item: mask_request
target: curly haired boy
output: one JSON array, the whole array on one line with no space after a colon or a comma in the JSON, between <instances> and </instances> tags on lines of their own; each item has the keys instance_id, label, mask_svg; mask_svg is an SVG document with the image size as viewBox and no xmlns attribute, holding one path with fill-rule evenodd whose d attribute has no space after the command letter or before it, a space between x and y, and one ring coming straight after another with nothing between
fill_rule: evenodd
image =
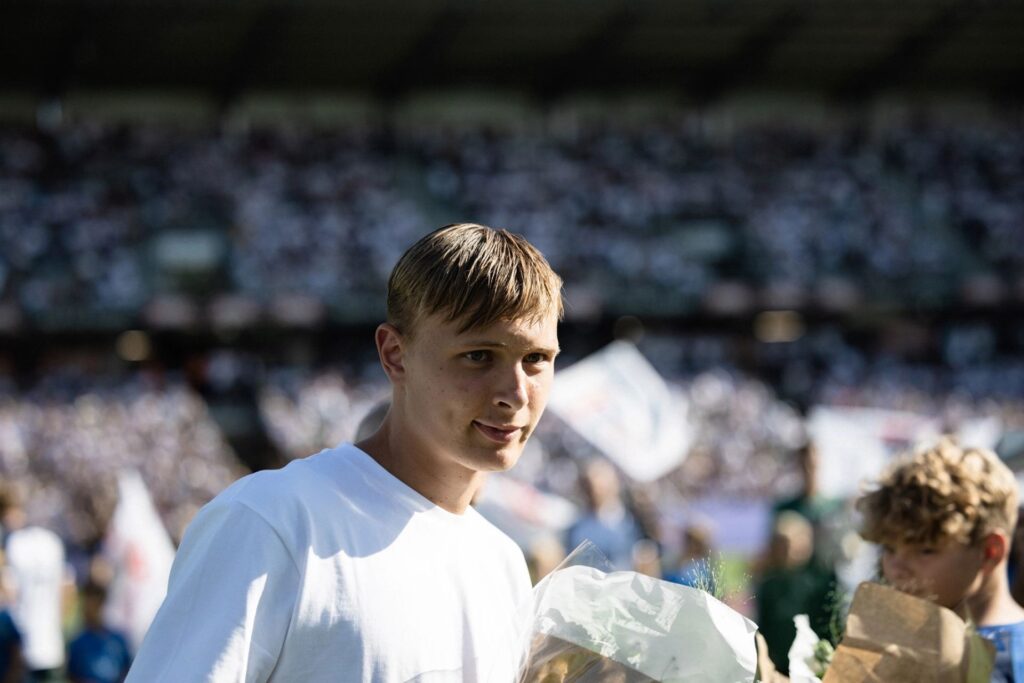
<instances>
[{"instance_id":1,"label":"curly haired boy","mask_svg":"<svg viewBox=\"0 0 1024 683\"><path fill-rule=\"evenodd\" d=\"M896 460L867 493L857 500L857 508L863 515L862 537L881 546L881 570L885 580L900 589L935 602L975 622L980 633L996 642L997 656L992 681L1024 682L1024 609L1012 600L1006 572L1011 540L1017 519L1018 497L1016 478L994 453L985 449L963 448L951 437L942 437L936 444L922 447Z\"/></svg>"}]
</instances>

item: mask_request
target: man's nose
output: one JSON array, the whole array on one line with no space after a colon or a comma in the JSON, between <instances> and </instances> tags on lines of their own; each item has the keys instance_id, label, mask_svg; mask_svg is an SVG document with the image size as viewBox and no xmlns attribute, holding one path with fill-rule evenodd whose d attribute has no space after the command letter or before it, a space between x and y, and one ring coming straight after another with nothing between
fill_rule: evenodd
<instances>
[{"instance_id":1,"label":"man's nose","mask_svg":"<svg viewBox=\"0 0 1024 683\"><path fill-rule=\"evenodd\" d=\"M520 363L503 372L495 396L495 403L502 408L517 410L525 406L528 400L528 384L529 380Z\"/></svg>"}]
</instances>

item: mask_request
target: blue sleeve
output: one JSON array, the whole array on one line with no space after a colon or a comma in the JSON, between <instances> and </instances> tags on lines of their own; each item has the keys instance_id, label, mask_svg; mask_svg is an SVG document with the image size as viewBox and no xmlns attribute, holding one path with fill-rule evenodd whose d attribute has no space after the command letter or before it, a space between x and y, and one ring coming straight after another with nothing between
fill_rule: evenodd
<instances>
[{"instance_id":1,"label":"blue sleeve","mask_svg":"<svg viewBox=\"0 0 1024 683\"><path fill-rule=\"evenodd\" d=\"M67 663L66 665L68 677L73 679L85 676L87 673L83 666L83 655L82 651L83 647L82 635L74 639L68 644L67 651Z\"/></svg>"},{"instance_id":2,"label":"blue sleeve","mask_svg":"<svg viewBox=\"0 0 1024 683\"><path fill-rule=\"evenodd\" d=\"M116 633L114 635L121 649L122 655L122 664L121 675L122 679L126 677L132 663L133 656L126 638L122 634Z\"/></svg>"},{"instance_id":3,"label":"blue sleeve","mask_svg":"<svg viewBox=\"0 0 1024 683\"><path fill-rule=\"evenodd\" d=\"M21 635L14 622L10 614L5 610L0 612L0 642L11 643L21 643L22 639Z\"/></svg>"}]
</instances>

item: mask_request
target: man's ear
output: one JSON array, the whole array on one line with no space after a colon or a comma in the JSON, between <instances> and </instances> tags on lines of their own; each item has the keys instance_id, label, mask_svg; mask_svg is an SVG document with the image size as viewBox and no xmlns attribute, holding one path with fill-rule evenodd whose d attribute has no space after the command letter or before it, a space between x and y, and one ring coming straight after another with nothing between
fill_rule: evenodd
<instances>
[{"instance_id":1,"label":"man's ear","mask_svg":"<svg viewBox=\"0 0 1024 683\"><path fill-rule=\"evenodd\" d=\"M399 381L404 375L404 361L405 339L396 327L388 323L382 323L375 331L375 341L382 366L392 383Z\"/></svg>"},{"instance_id":2,"label":"man's ear","mask_svg":"<svg viewBox=\"0 0 1024 683\"><path fill-rule=\"evenodd\" d=\"M995 568L1008 556L1009 548L1009 540L1007 536L1004 532L994 531L985 536L982 541L983 559L983 565L988 568Z\"/></svg>"}]
</instances>

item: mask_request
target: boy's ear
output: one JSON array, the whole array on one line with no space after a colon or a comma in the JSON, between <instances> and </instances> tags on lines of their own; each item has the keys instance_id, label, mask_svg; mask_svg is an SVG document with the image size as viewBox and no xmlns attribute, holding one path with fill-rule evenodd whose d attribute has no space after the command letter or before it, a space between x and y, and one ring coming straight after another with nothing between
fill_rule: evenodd
<instances>
[{"instance_id":1,"label":"boy's ear","mask_svg":"<svg viewBox=\"0 0 1024 683\"><path fill-rule=\"evenodd\" d=\"M983 562L986 567L994 568L1000 564L1008 555L1009 549L1009 540L1006 534L997 530L986 535L982 541L983 558Z\"/></svg>"},{"instance_id":2,"label":"boy's ear","mask_svg":"<svg viewBox=\"0 0 1024 683\"><path fill-rule=\"evenodd\" d=\"M375 340L382 367L393 384L404 376L404 361L405 339L396 327L388 323L382 323L375 331Z\"/></svg>"}]
</instances>

